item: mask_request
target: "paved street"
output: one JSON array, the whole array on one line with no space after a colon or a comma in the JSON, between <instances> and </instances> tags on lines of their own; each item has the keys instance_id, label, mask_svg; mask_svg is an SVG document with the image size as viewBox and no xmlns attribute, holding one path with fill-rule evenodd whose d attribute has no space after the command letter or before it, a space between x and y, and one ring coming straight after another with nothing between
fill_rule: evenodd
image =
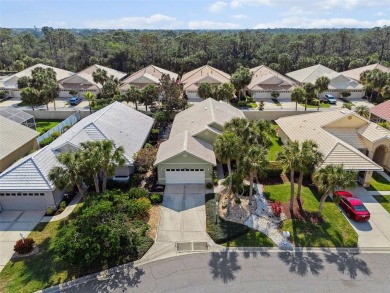
<instances>
[{"instance_id":1,"label":"paved street","mask_svg":"<svg viewBox=\"0 0 390 293\"><path fill-rule=\"evenodd\" d=\"M186 255L149 263L135 268L130 266L119 270L114 274L97 278L78 286L64 290L60 292L268 292L388 292L390 284L390 272L388 268L390 261L390 254L371 253L363 254L350 254L334 251L326 251L303 253L265 251L261 252L228 253L218 252Z\"/></svg>"}]
</instances>

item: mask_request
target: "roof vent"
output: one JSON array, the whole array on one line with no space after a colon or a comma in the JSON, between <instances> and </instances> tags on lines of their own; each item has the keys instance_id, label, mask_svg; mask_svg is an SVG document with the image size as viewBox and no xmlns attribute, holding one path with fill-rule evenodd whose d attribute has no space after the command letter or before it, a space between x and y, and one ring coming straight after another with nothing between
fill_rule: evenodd
<instances>
[{"instance_id":1,"label":"roof vent","mask_svg":"<svg viewBox=\"0 0 390 293\"><path fill-rule=\"evenodd\" d=\"M347 113L343 110L339 111L343 114L345 114Z\"/></svg>"}]
</instances>

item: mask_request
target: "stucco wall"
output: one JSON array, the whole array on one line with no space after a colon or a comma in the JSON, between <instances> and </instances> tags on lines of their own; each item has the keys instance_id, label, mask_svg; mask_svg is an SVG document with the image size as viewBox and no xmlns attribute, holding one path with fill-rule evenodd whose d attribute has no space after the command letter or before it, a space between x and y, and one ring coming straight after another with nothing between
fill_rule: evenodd
<instances>
[{"instance_id":1,"label":"stucco wall","mask_svg":"<svg viewBox=\"0 0 390 293\"><path fill-rule=\"evenodd\" d=\"M30 110L22 110L25 112L35 117L35 119L50 120L56 119L61 120L63 120L74 114L77 111L73 110L59 110L55 111L51 110L47 111L48 110L34 110L36 111ZM80 111L80 118L84 118L91 114L90 113L89 110L85 110L87 111Z\"/></svg>"},{"instance_id":2,"label":"stucco wall","mask_svg":"<svg viewBox=\"0 0 390 293\"><path fill-rule=\"evenodd\" d=\"M37 138L34 138L17 149L2 159L0 161L0 172L4 171L6 169L19 159L27 155L31 150L35 150L38 149L38 145L36 139Z\"/></svg>"}]
</instances>

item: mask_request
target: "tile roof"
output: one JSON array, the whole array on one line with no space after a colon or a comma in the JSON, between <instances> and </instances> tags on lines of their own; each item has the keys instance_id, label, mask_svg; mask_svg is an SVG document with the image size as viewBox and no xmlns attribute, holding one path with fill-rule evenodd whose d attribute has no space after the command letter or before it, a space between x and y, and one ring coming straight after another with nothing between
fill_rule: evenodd
<instances>
[{"instance_id":1,"label":"tile roof","mask_svg":"<svg viewBox=\"0 0 390 293\"><path fill-rule=\"evenodd\" d=\"M162 76L162 74L167 74L169 75L171 79L177 80L178 76L179 75L175 73L161 68L153 65L150 65L136 72L128 77L124 80L123 79L121 89L126 90L133 84L138 84L136 85L143 84L150 84L152 83L157 84L159 83Z\"/></svg>"},{"instance_id":2,"label":"tile roof","mask_svg":"<svg viewBox=\"0 0 390 293\"><path fill-rule=\"evenodd\" d=\"M312 139L318 143L320 151L324 154L324 165L333 163L344 164L345 168L351 170L382 170L382 168L363 154L356 148L362 148L363 141L361 137L367 138L364 129L369 128L370 134L372 130L377 136L373 137L381 136L383 138L387 138L384 133L380 134L380 131L375 129L377 125L347 109L331 111L286 117L277 119L276 122L284 133L288 136L290 140L294 140L303 141L307 139ZM349 117L354 117L358 122L359 128L353 128L345 126L334 128L333 123Z\"/></svg>"},{"instance_id":3,"label":"tile roof","mask_svg":"<svg viewBox=\"0 0 390 293\"><path fill-rule=\"evenodd\" d=\"M4 88L11 89L17 89L17 80L21 77L26 76L30 77L32 73L33 69L38 68L36 67L47 68L52 68L56 73L56 77L57 81L58 81L67 77L74 75L74 73L69 71L54 67L42 64L37 64L35 65L30 67L13 75L7 77L2 80L2 85Z\"/></svg>"},{"instance_id":4,"label":"tile roof","mask_svg":"<svg viewBox=\"0 0 390 293\"><path fill-rule=\"evenodd\" d=\"M249 70L254 73L251 82L247 87L250 90L254 91L259 90L257 91L266 90L287 90L292 88L295 84L293 80L263 65L258 66Z\"/></svg>"},{"instance_id":5,"label":"tile roof","mask_svg":"<svg viewBox=\"0 0 390 293\"><path fill-rule=\"evenodd\" d=\"M370 108L370 113L382 119L390 122L390 100L388 100L374 107Z\"/></svg>"},{"instance_id":6,"label":"tile roof","mask_svg":"<svg viewBox=\"0 0 390 293\"><path fill-rule=\"evenodd\" d=\"M230 82L230 75L222 71L208 65L206 65L201 67L184 74L182 77L181 82L183 85L183 89L186 90L196 91L199 83L206 79L207 77L213 80L217 83L226 83Z\"/></svg>"},{"instance_id":7,"label":"tile roof","mask_svg":"<svg viewBox=\"0 0 390 293\"><path fill-rule=\"evenodd\" d=\"M286 75L291 78L301 83L306 83L310 82L314 84L317 78L321 76L335 74L333 73L338 73L337 72L331 69L320 64L287 73Z\"/></svg>"},{"instance_id":8,"label":"tile roof","mask_svg":"<svg viewBox=\"0 0 390 293\"><path fill-rule=\"evenodd\" d=\"M239 118L246 118L242 111L222 101L217 101L210 98L196 104L185 110L177 114L173 123L169 139L160 146L158 153L155 165L180 154L183 152L183 144L187 146L187 150L197 157L213 164L215 163L215 155L213 152L213 146L198 139L194 136L204 130L208 130L217 134L222 133L212 125L217 124L221 129L225 123L236 117Z\"/></svg>"},{"instance_id":9,"label":"tile roof","mask_svg":"<svg viewBox=\"0 0 390 293\"><path fill-rule=\"evenodd\" d=\"M343 75L358 81L360 80L360 74L365 71L370 71L376 69L377 69L383 72L390 72L390 68L389 68L378 63L374 64L373 64L357 68L341 72Z\"/></svg>"},{"instance_id":10,"label":"tile roof","mask_svg":"<svg viewBox=\"0 0 390 293\"><path fill-rule=\"evenodd\" d=\"M0 116L0 160L4 158L25 144L32 140L36 138L39 134L38 132L32 129L2 116Z\"/></svg>"},{"instance_id":11,"label":"tile roof","mask_svg":"<svg viewBox=\"0 0 390 293\"><path fill-rule=\"evenodd\" d=\"M67 150L78 145L82 142L93 140L98 140L109 139L114 141L117 146L123 146L125 157L129 163L133 162L133 154L139 150L144 144L154 123L153 119L119 102L115 102L110 105L88 116L77 123L49 145L30 155L19 160L0 175L0 190L10 189L25 190L29 188L36 188L42 190L50 190L55 189L53 185L47 178L49 172L51 168L59 164L56 159L56 155L59 150ZM29 172L22 172L26 165L28 168Z\"/></svg>"}]
</instances>

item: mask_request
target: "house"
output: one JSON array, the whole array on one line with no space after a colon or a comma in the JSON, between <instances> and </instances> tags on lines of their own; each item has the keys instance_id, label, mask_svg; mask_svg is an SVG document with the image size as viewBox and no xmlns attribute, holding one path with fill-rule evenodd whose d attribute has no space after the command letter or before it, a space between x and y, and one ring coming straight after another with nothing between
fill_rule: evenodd
<instances>
[{"instance_id":1,"label":"house","mask_svg":"<svg viewBox=\"0 0 390 293\"><path fill-rule=\"evenodd\" d=\"M81 96L88 91L96 95L101 92L102 87L103 86L99 83L94 82L92 73L100 69L105 70L108 76L113 76L119 80L120 80L126 76L126 73L115 70L110 68L95 64L81 71L63 79L59 80L60 87L61 89L60 93L60 97L64 97L67 98L73 96L69 94L70 90L78 91Z\"/></svg>"},{"instance_id":2,"label":"house","mask_svg":"<svg viewBox=\"0 0 390 293\"><path fill-rule=\"evenodd\" d=\"M363 85L358 82L358 81L344 75L322 65L320 64L287 73L286 75L296 81L298 85L302 86L306 83L310 83L314 84L317 79L322 76L326 76L330 79L330 83L327 91L322 92L322 95L326 94L330 94L336 97L341 97L340 93L343 91L347 91L351 93L349 99L360 98L364 96L364 90Z\"/></svg>"},{"instance_id":3,"label":"house","mask_svg":"<svg viewBox=\"0 0 390 293\"><path fill-rule=\"evenodd\" d=\"M217 136L221 134L225 123L236 117L241 118L245 118L243 112L232 106L222 101L219 101L209 98L177 114L174 120L169 139L161 144L154 164L157 168L158 176L158 182L161 184L201 184L212 181L212 177L213 167L217 164L215 155L213 149L213 144Z\"/></svg>"},{"instance_id":4,"label":"house","mask_svg":"<svg viewBox=\"0 0 390 293\"><path fill-rule=\"evenodd\" d=\"M370 120L376 123L382 122L386 122L387 124L387 126L390 130L390 100L388 100L372 108L370 108Z\"/></svg>"},{"instance_id":5,"label":"house","mask_svg":"<svg viewBox=\"0 0 390 293\"><path fill-rule=\"evenodd\" d=\"M24 70L12 75L5 78L0 81L0 89L8 91L8 94L13 97L19 98L22 96L20 95L21 91L18 88L17 82L19 78L24 77L30 77L32 76L32 72L35 68L39 67L44 68L52 68L56 74L56 77L57 81L61 80L67 77L74 75L74 73L69 71L54 67L42 64L37 64L35 65L30 67Z\"/></svg>"},{"instance_id":6,"label":"house","mask_svg":"<svg viewBox=\"0 0 390 293\"><path fill-rule=\"evenodd\" d=\"M381 171L384 169L390 170L390 131L362 117L350 110L342 109L342 110L323 112L279 118L276 121L279 127L278 135L284 143L295 140L302 142L309 139L316 141L324 157L323 166L334 164L343 164L346 170L352 170L358 172L358 182L365 187L369 186L373 171Z\"/></svg>"},{"instance_id":7,"label":"house","mask_svg":"<svg viewBox=\"0 0 390 293\"><path fill-rule=\"evenodd\" d=\"M279 99L290 99L291 93L295 86L295 82L291 79L263 65L259 66L251 69L250 70L253 74L251 82L247 87L247 90L252 94L250 95L258 101L262 99L270 99L272 98L271 94L274 90L280 93Z\"/></svg>"},{"instance_id":8,"label":"house","mask_svg":"<svg viewBox=\"0 0 390 293\"><path fill-rule=\"evenodd\" d=\"M38 148L38 144L36 138L40 134L34 130L0 115L0 172L2 172L10 166L16 161L22 157L26 156L29 152Z\"/></svg>"},{"instance_id":9,"label":"house","mask_svg":"<svg viewBox=\"0 0 390 293\"><path fill-rule=\"evenodd\" d=\"M183 86L183 90L187 97L189 102L199 102L203 100L198 96L198 87L201 82L206 82L212 84L221 84L230 82L230 75L222 71L208 65L206 65L201 67L184 74L182 77L181 82Z\"/></svg>"},{"instance_id":10,"label":"house","mask_svg":"<svg viewBox=\"0 0 390 293\"><path fill-rule=\"evenodd\" d=\"M163 74L168 74L170 78L176 81L178 78L178 74L161 68L153 65L150 65L136 72L123 80L120 89L123 92L129 89L131 85L133 85L141 89L147 86L152 84L154 85L158 85Z\"/></svg>"},{"instance_id":11,"label":"house","mask_svg":"<svg viewBox=\"0 0 390 293\"><path fill-rule=\"evenodd\" d=\"M114 180L127 180L134 169L133 155L142 148L154 123L153 119L119 102L115 102L88 116L77 123L49 145L32 154L19 160L0 175L0 207L4 210L45 210L50 206L57 206L62 198L64 191L57 188L48 178L49 171L59 164L55 156L61 153L75 150L79 148L80 143L88 141L98 141L106 139L112 140L116 146L124 146L125 166L117 167L115 171Z\"/></svg>"},{"instance_id":12,"label":"house","mask_svg":"<svg viewBox=\"0 0 390 293\"><path fill-rule=\"evenodd\" d=\"M353 79L357 81L360 81L360 74L366 71L373 71L371 70L377 69L383 72L390 72L390 68L384 66L378 63L374 64L373 64L357 68L349 70L340 73L347 77Z\"/></svg>"}]
</instances>

